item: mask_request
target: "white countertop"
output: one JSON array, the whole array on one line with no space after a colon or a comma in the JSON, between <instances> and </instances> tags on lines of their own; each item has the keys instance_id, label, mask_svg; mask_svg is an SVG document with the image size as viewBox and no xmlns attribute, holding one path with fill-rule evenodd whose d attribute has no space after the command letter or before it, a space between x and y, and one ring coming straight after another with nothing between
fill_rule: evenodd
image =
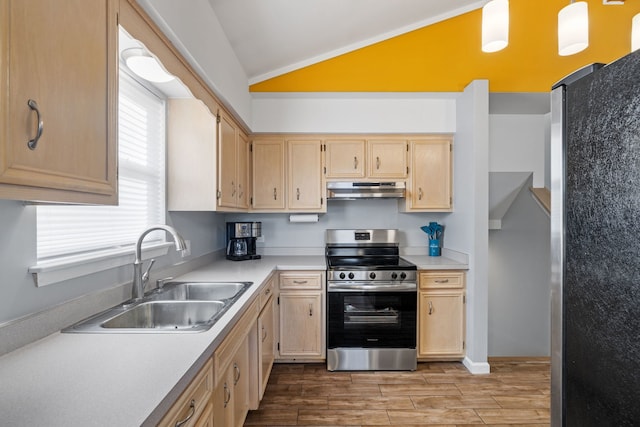
<instances>
[{"instance_id":1,"label":"white countertop","mask_svg":"<svg viewBox=\"0 0 640 427\"><path fill-rule=\"evenodd\" d=\"M211 355L249 302L253 300L259 287L274 269L283 270L325 270L325 256L266 256L260 260L237 262L221 260L176 278L176 280L205 281L250 281L254 283L209 331L199 333L165 334L75 334L57 333L0 357L0 424L12 426L124 426L155 425ZM404 256L421 269L468 269L467 265L445 257Z\"/></svg>"}]
</instances>

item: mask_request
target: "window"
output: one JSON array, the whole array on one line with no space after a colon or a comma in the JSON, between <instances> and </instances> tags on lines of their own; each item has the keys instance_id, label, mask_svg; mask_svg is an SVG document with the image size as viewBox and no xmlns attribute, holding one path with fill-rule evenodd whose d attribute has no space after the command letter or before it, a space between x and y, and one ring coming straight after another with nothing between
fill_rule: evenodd
<instances>
[{"instance_id":1,"label":"window","mask_svg":"<svg viewBox=\"0 0 640 427\"><path fill-rule=\"evenodd\" d=\"M164 99L140 84L121 68L119 84L119 155L118 164L119 206L37 206L37 257L39 266L48 262L76 258L104 257L108 253L116 253L125 249L131 250L141 232L151 224L165 224L165 127L166 109ZM164 242L165 232L155 232L145 237L145 243Z\"/></svg>"}]
</instances>

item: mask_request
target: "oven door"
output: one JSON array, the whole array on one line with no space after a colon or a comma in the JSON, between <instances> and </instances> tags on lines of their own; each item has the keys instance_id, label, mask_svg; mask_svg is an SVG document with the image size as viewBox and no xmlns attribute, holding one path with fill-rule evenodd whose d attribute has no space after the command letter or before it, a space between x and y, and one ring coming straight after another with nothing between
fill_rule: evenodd
<instances>
[{"instance_id":1,"label":"oven door","mask_svg":"<svg viewBox=\"0 0 640 427\"><path fill-rule=\"evenodd\" d=\"M329 349L338 348L397 348L416 349L416 327L417 293L414 287L414 290L376 291L359 290L355 291L340 291L328 289L328 310L327 314L328 328L327 344Z\"/></svg>"}]
</instances>

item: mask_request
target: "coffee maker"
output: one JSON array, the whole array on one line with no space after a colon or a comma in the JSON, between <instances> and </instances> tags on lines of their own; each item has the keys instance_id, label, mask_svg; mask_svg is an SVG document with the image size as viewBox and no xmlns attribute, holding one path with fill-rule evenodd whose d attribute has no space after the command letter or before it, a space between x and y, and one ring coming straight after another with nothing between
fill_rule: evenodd
<instances>
[{"instance_id":1,"label":"coffee maker","mask_svg":"<svg viewBox=\"0 0 640 427\"><path fill-rule=\"evenodd\" d=\"M261 236L261 222L226 222L226 258L233 261L259 259L262 257L256 253L256 239Z\"/></svg>"}]
</instances>

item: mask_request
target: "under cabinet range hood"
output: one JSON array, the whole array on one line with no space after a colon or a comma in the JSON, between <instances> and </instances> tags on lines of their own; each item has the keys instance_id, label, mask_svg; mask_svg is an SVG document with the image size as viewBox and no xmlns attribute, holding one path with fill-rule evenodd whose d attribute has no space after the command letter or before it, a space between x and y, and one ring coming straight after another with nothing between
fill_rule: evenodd
<instances>
[{"instance_id":1,"label":"under cabinet range hood","mask_svg":"<svg viewBox=\"0 0 640 427\"><path fill-rule=\"evenodd\" d=\"M335 200L371 199L380 198L401 198L405 197L405 182L344 182L327 182L327 198Z\"/></svg>"}]
</instances>

